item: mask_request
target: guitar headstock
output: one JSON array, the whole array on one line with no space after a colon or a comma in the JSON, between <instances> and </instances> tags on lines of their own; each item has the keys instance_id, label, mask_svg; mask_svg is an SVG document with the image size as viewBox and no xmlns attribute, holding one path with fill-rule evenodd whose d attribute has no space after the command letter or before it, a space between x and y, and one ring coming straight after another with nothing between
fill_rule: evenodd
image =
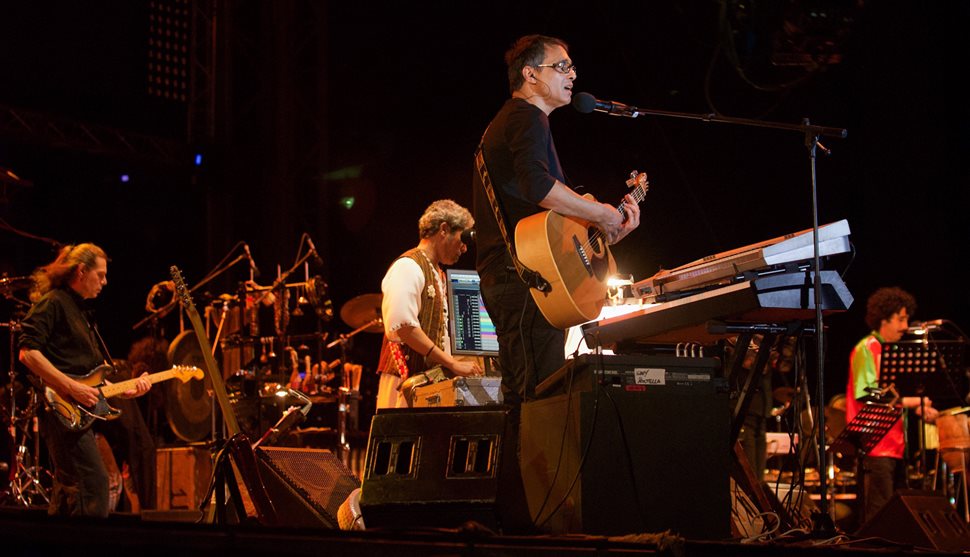
<instances>
[{"instance_id":1,"label":"guitar headstock","mask_svg":"<svg viewBox=\"0 0 970 557\"><path fill-rule=\"evenodd\" d=\"M645 191L649 188L649 182L647 178L647 174L639 172L636 169L630 172L629 178L625 182L628 187L632 188L636 187Z\"/></svg>"},{"instance_id":2,"label":"guitar headstock","mask_svg":"<svg viewBox=\"0 0 970 557\"><path fill-rule=\"evenodd\" d=\"M174 376L184 383L189 381L191 379L204 379L204 372L199 368L195 366L189 366L179 365L172 368L172 372Z\"/></svg>"},{"instance_id":3,"label":"guitar headstock","mask_svg":"<svg viewBox=\"0 0 970 557\"><path fill-rule=\"evenodd\" d=\"M183 306L187 308L192 307L192 301L181 271L178 267L174 265L170 267L170 274L175 285L176 293Z\"/></svg>"}]
</instances>

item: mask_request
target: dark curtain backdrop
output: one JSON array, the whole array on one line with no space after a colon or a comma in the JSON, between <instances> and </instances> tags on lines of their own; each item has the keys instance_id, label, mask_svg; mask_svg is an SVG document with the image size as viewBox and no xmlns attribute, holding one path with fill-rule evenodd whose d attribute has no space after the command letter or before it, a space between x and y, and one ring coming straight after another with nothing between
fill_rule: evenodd
<instances>
[{"instance_id":1,"label":"dark curtain backdrop","mask_svg":"<svg viewBox=\"0 0 970 557\"><path fill-rule=\"evenodd\" d=\"M117 152L102 154L56 142L50 133L22 133L7 118L0 134L0 164L33 183L31 187L8 186L0 204L0 272L21 277L53 256L50 245L9 229L68 243L94 240L111 254L109 284L98 303L105 336L119 358L140 334L131 327L145 316L145 296L174 263L183 268L190 285L201 279L239 240L249 243L265 284L294 263L301 233L309 233L324 260L309 271L326 279L336 308L358 295L379 292L382 273L394 256L417 242L416 220L427 203L445 196L470 205L471 153L488 120L508 95L502 53L515 37L534 32L557 35L568 41L579 72L575 90L656 110L731 116L794 124L807 117L814 124L848 129L847 138L823 140L833 154L817 159L818 219L823 223L848 218L856 256L835 261L856 300L849 312L830 317L825 382L827 397L844 389L848 351L867 330L863 322L865 298L878 286L899 285L915 293L921 306L916 318L947 318L965 327L970 323L966 269L968 112L964 74L968 52L964 33L970 20L966 3L852 2L704 2L613 2L584 5L502 2L463 6L368 3L264 2L227 2L218 41L221 54L215 110L220 119L212 141L186 147L206 154L203 165L157 163ZM640 228L614 250L621 269L639 279L701 257L811 227L813 195L809 154L800 133L665 117L618 118L563 109L551 115L559 152L572 184L606 201L618 201L629 170L648 171L651 183ZM0 7L0 105L184 142L187 105L146 95L147 2L38 2ZM795 46L826 51L824 69L771 64L798 52L779 35L785 21L803 26ZM249 274L241 263L207 286L211 295L230 292ZM353 358L373 370L378 335L364 334L354 346ZM813 9L825 11L837 24L806 19ZM334 335L350 330L339 319L328 325ZM3 300L1 319L9 319L13 304ZM457 266L473 267L471 252Z\"/></svg>"}]
</instances>

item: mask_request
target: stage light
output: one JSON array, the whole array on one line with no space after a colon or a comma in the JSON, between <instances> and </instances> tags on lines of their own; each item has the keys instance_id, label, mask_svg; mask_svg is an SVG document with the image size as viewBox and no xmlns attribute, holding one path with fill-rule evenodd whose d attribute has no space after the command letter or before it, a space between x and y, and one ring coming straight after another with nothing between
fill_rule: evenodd
<instances>
[{"instance_id":1,"label":"stage light","mask_svg":"<svg viewBox=\"0 0 970 557\"><path fill-rule=\"evenodd\" d=\"M203 158L203 157L202 153L196 153L194 157L194 162L195 166L202 166Z\"/></svg>"},{"instance_id":2,"label":"stage light","mask_svg":"<svg viewBox=\"0 0 970 557\"><path fill-rule=\"evenodd\" d=\"M130 176L127 174L121 174L119 178L120 182L124 183L128 183L130 180Z\"/></svg>"},{"instance_id":3,"label":"stage light","mask_svg":"<svg viewBox=\"0 0 970 557\"><path fill-rule=\"evenodd\" d=\"M633 284L633 279L632 275L613 275L607 278L607 285L611 288L617 288L623 286L628 286Z\"/></svg>"},{"instance_id":4,"label":"stage light","mask_svg":"<svg viewBox=\"0 0 970 557\"><path fill-rule=\"evenodd\" d=\"M149 3L148 26L149 30L147 54L147 90L150 95L173 101L184 102L188 101L189 57L191 17L189 0L156 0Z\"/></svg>"},{"instance_id":5,"label":"stage light","mask_svg":"<svg viewBox=\"0 0 970 557\"><path fill-rule=\"evenodd\" d=\"M355 198L352 196L346 196L340 199L340 203L342 207L348 210L352 209L355 203Z\"/></svg>"},{"instance_id":6,"label":"stage light","mask_svg":"<svg viewBox=\"0 0 970 557\"><path fill-rule=\"evenodd\" d=\"M613 275L607 278L607 297L610 304L615 305L624 303L629 298L633 298L632 293L633 275Z\"/></svg>"}]
</instances>

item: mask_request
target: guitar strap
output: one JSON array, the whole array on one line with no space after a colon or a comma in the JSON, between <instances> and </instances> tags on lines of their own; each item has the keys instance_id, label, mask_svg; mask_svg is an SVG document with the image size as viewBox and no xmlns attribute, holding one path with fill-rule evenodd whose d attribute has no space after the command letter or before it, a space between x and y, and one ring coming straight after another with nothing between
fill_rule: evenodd
<instances>
[{"instance_id":1,"label":"guitar strap","mask_svg":"<svg viewBox=\"0 0 970 557\"><path fill-rule=\"evenodd\" d=\"M475 160L477 169L501 234L508 250L517 273L522 281L528 286L543 292L549 292L551 288L550 284L537 272L527 267L517 258L514 246L509 236L504 217L504 211L499 200L495 194L487 169L483 153L484 133L475 153Z\"/></svg>"},{"instance_id":2,"label":"guitar strap","mask_svg":"<svg viewBox=\"0 0 970 557\"><path fill-rule=\"evenodd\" d=\"M91 320L87 314L84 314L89 326L94 335L97 339L101 349L103 357L113 370L117 370L111 357L107 347L95 323Z\"/></svg>"}]
</instances>

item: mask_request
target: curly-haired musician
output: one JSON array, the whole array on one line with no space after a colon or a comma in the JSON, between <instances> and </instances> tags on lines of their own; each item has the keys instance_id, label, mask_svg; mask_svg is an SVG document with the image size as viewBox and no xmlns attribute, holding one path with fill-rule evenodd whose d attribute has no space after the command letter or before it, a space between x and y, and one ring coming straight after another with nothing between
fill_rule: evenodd
<instances>
[{"instance_id":1,"label":"curly-haired musician","mask_svg":"<svg viewBox=\"0 0 970 557\"><path fill-rule=\"evenodd\" d=\"M909 319L916 310L916 300L909 292L897 287L883 287L871 294L867 301L865 322L873 331L857 343L850 355L850 362L846 403L846 419L849 423L859 412L864 404L863 400L869 395L868 389L879 387L880 368L882 344L898 342L909 328ZM903 459L905 451L904 420L899 420L863 460L863 522L870 520L891 498L895 489L907 487L906 467ZM902 397L902 406L920 412L924 409L926 422L933 422L939 414L928 397Z\"/></svg>"}]
</instances>

